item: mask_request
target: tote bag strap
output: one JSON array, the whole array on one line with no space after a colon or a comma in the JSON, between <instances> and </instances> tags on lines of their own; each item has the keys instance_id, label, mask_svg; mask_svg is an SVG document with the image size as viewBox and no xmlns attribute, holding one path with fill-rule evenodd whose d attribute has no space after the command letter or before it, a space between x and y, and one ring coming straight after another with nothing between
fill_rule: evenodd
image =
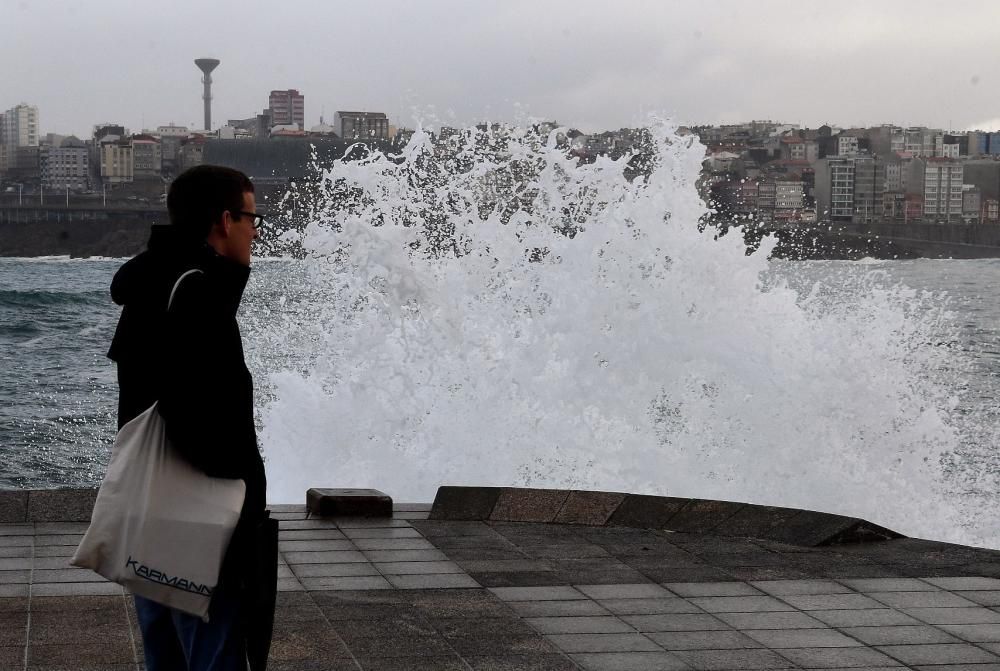
<instances>
[{"instance_id":1,"label":"tote bag strap","mask_svg":"<svg viewBox=\"0 0 1000 671\"><path fill-rule=\"evenodd\" d=\"M173 287L169 297L167 309L169 311L174 299L176 293L182 281L188 276L194 273L202 273L201 269L192 269L185 272L178 278Z\"/></svg>"}]
</instances>

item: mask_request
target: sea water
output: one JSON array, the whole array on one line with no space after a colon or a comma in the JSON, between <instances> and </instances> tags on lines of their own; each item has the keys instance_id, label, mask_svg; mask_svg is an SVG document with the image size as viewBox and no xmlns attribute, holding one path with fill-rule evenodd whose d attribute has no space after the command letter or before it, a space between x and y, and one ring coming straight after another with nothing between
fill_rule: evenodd
<instances>
[{"instance_id":1,"label":"sea water","mask_svg":"<svg viewBox=\"0 0 1000 671\"><path fill-rule=\"evenodd\" d=\"M305 258L257 261L241 314L250 365L258 386L258 420L272 501L299 501L310 486L378 487L398 500L430 500L442 483L568 487L735 500L858 515L910 535L1000 548L1000 458L996 456L1000 312L991 293L1000 277L1000 261L797 262L768 260L769 244L749 256L737 234L717 238L697 224L706 210L695 188L704 148L663 122L652 122L653 158L648 176L629 174L626 160L581 165L561 147L556 134L540 137L524 131L469 131L446 153L419 131L401 161L375 156L326 168L308 227L285 234ZM2 260L0 266L1 445L5 486L98 483L114 429L114 370L104 356L118 314L105 290L118 261Z\"/></svg>"}]
</instances>

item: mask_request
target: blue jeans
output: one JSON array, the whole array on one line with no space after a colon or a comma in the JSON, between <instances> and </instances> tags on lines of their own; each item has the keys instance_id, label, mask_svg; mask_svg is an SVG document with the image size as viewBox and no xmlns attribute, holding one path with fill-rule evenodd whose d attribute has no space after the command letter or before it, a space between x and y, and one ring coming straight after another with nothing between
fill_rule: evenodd
<instances>
[{"instance_id":1,"label":"blue jeans","mask_svg":"<svg viewBox=\"0 0 1000 671\"><path fill-rule=\"evenodd\" d=\"M134 599L143 640L146 671L247 671L246 646L240 619L240 601L235 595L217 591L213 596L209 611L209 623L199 618L162 605L137 595Z\"/></svg>"}]
</instances>

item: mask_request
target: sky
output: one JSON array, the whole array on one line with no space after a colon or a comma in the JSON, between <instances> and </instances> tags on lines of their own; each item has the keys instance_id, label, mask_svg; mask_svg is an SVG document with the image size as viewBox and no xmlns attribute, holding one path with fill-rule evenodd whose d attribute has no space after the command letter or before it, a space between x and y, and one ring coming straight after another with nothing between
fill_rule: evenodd
<instances>
[{"instance_id":1,"label":"sky","mask_svg":"<svg viewBox=\"0 0 1000 671\"><path fill-rule=\"evenodd\" d=\"M202 125L202 85L193 58L212 57L222 60L214 75L213 126L260 113L271 89L295 88L305 95L306 127L332 119L336 110L384 111L396 126L468 125L487 119L514 122L548 119L589 132L639 125L653 113L685 123L730 123L762 118L814 127L824 123L846 127L889 123L957 129L1000 129L1000 6L995 0L906 1L732 0L383 0L371 3L335 0L298 0L293 3L253 0L0 0L0 111L22 102L39 106L41 131L88 136L96 123L119 122L134 131L172 122L194 128Z\"/></svg>"}]
</instances>

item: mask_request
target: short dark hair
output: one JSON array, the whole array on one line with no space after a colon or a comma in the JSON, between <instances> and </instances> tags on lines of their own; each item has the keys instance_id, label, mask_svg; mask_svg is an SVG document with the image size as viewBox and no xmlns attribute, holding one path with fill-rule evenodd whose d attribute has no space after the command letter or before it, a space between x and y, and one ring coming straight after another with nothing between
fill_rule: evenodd
<instances>
[{"instance_id":1,"label":"short dark hair","mask_svg":"<svg viewBox=\"0 0 1000 671\"><path fill-rule=\"evenodd\" d=\"M186 170L173 180L166 199L170 223L199 240L207 238L214 223L227 211L237 212L243 209L243 193L254 193L254 185L246 174L231 168L214 165L201 165Z\"/></svg>"}]
</instances>

